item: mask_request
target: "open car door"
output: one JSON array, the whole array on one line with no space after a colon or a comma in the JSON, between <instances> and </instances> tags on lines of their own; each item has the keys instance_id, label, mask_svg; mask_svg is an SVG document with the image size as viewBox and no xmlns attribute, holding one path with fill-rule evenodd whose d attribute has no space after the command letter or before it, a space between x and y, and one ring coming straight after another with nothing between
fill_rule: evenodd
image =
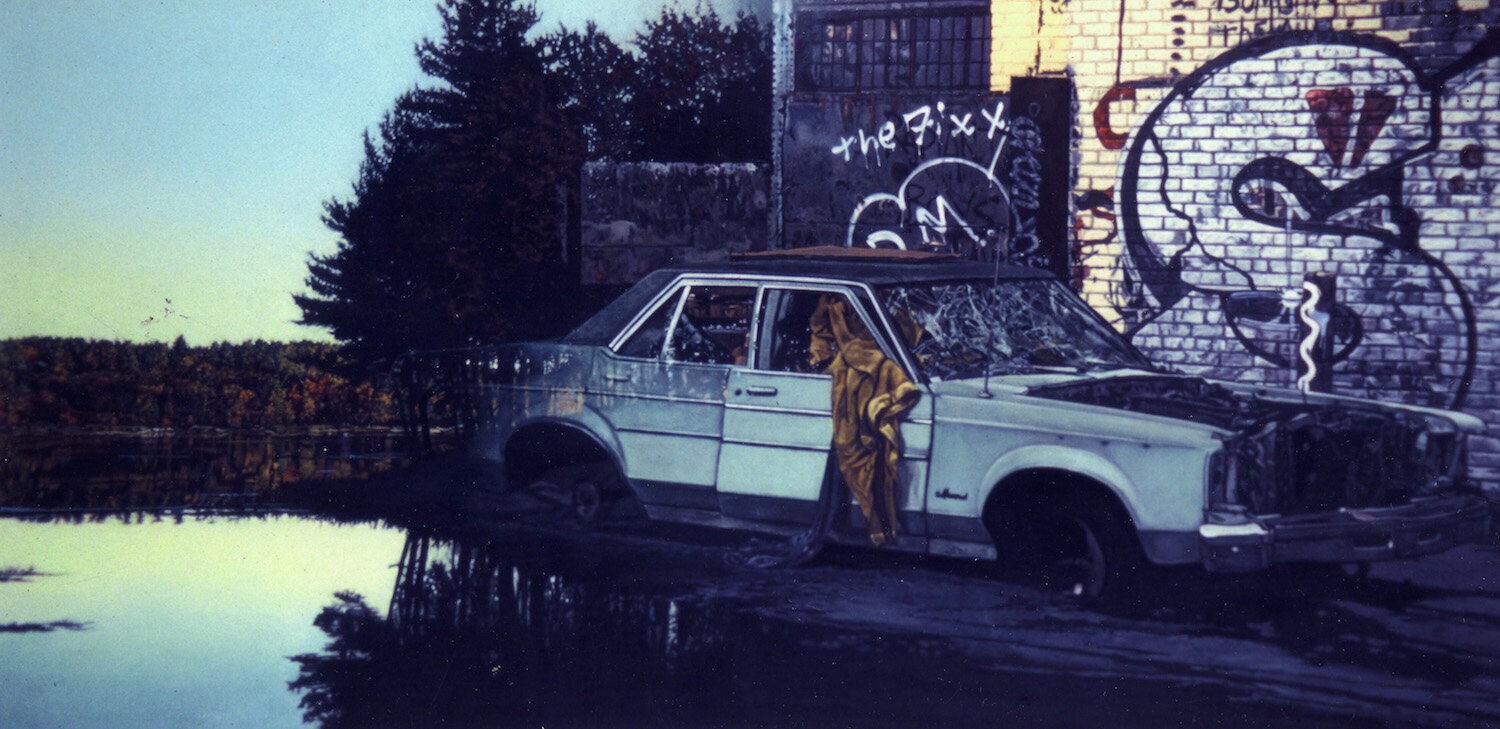
<instances>
[{"instance_id":1,"label":"open car door","mask_svg":"<svg viewBox=\"0 0 1500 729\"><path fill-rule=\"evenodd\" d=\"M725 394L723 436L718 465L719 504L726 515L758 521L805 526L813 521L833 437L831 377L825 370L827 363L815 361L811 320L824 297L837 297L873 331L880 331L849 289L836 286L770 284L761 288L751 356L744 366L732 368ZM902 423L903 446L897 500L899 532L915 538L926 534L924 507L926 465L930 450L932 405L925 393ZM857 505L851 504L848 526L862 534L866 522Z\"/></svg>"}]
</instances>

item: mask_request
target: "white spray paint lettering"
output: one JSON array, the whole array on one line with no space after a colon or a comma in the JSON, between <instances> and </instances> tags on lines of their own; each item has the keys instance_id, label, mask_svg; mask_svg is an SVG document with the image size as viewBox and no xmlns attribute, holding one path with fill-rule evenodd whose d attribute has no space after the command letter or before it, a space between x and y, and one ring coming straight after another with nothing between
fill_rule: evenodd
<instances>
[{"instance_id":1,"label":"white spray paint lettering","mask_svg":"<svg viewBox=\"0 0 1500 729\"><path fill-rule=\"evenodd\" d=\"M942 137L945 118L948 125L948 137L956 139L972 139L979 135L979 126L986 126L984 138L991 141L1008 130L1005 115L1005 101L996 101L993 110L982 108L978 112L984 123L976 125L973 112L959 110L954 112L943 102L922 106L900 115L910 142L920 149ZM866 164L878 167L883 165L882 149L888 153L896 150L900 142L897 137L901 132L894 121L886 121L870 133L860 128L851 136L840 136L840 143L830 148L830 153L846 162L853 162L856 152Z\"/></svg>"}]
</instances>

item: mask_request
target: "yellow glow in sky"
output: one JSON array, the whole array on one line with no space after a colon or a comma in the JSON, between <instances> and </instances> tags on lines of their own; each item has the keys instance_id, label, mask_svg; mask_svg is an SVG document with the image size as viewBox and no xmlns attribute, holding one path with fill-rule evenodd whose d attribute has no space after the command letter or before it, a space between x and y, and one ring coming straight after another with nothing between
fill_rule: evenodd
<instances>
[{"instance_id":1,"label":"yellow glow in sky","mask_svg":"<svg viewBox=\"0 0 1500 729\"><path fill-rule=\"evenodd\" d=\"M347 196L363 155L362 139L399 95L422 80L412 49L418 41L441 33L435 0L165 0L142 3L7 0L0 4L0 338L39 335L168 342L183 334L193 346L219 341L327 339L323 329L295 325L300 313L290 296L303 292L308 252L333 252L338 238L320 222L325 200ZM542 31L580 27L589 19L625 41L664 5L658 1L539 0ZM712 1L726 14L742 0Z\"/></svg>"}]
</instances>

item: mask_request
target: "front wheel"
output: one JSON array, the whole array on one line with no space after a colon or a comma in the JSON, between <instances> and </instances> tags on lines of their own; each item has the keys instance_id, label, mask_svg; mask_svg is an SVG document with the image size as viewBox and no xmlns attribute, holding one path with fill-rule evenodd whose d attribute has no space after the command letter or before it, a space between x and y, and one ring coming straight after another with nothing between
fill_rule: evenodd
<instances>
[{"instance_id":1,"label":"front wheel","mask_svg":"<svg viewBox=\"0 0 1500 729\"><path fill-rule=\"evenodd\" d=\"M1036 583L1045 590L1088 604L1121 598L1131 591L1142 576L1145 559L1127 518L1105 499L1088 494L1065 495L1009 511L1002 520L995 546L1001 557L1025 579Z\"/></svg>"}]
</instances>

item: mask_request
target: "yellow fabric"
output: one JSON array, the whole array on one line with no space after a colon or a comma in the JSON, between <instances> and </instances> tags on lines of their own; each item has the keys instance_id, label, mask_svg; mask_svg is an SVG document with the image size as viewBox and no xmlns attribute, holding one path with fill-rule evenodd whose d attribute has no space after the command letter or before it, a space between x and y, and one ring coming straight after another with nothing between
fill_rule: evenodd
<instances>
[{"instance_id":1,"label":"yellow fabric","mask_svg":"<svg viewBox=\"0 0 1500 729\"><path fill-rule=\"evenodd\" d=\"M898 465L901 449L899 419L919 401L920 392L898 365L886 358L857 316L849 311L847 301L840 296L824 295L810 320L810 360L817 366L827 361L826 372L832 375L832 407L835 455L844 480L855 495L868 522L872 542L877 545L892 544L896 541Z\"/></svg>"}]
</instances>

